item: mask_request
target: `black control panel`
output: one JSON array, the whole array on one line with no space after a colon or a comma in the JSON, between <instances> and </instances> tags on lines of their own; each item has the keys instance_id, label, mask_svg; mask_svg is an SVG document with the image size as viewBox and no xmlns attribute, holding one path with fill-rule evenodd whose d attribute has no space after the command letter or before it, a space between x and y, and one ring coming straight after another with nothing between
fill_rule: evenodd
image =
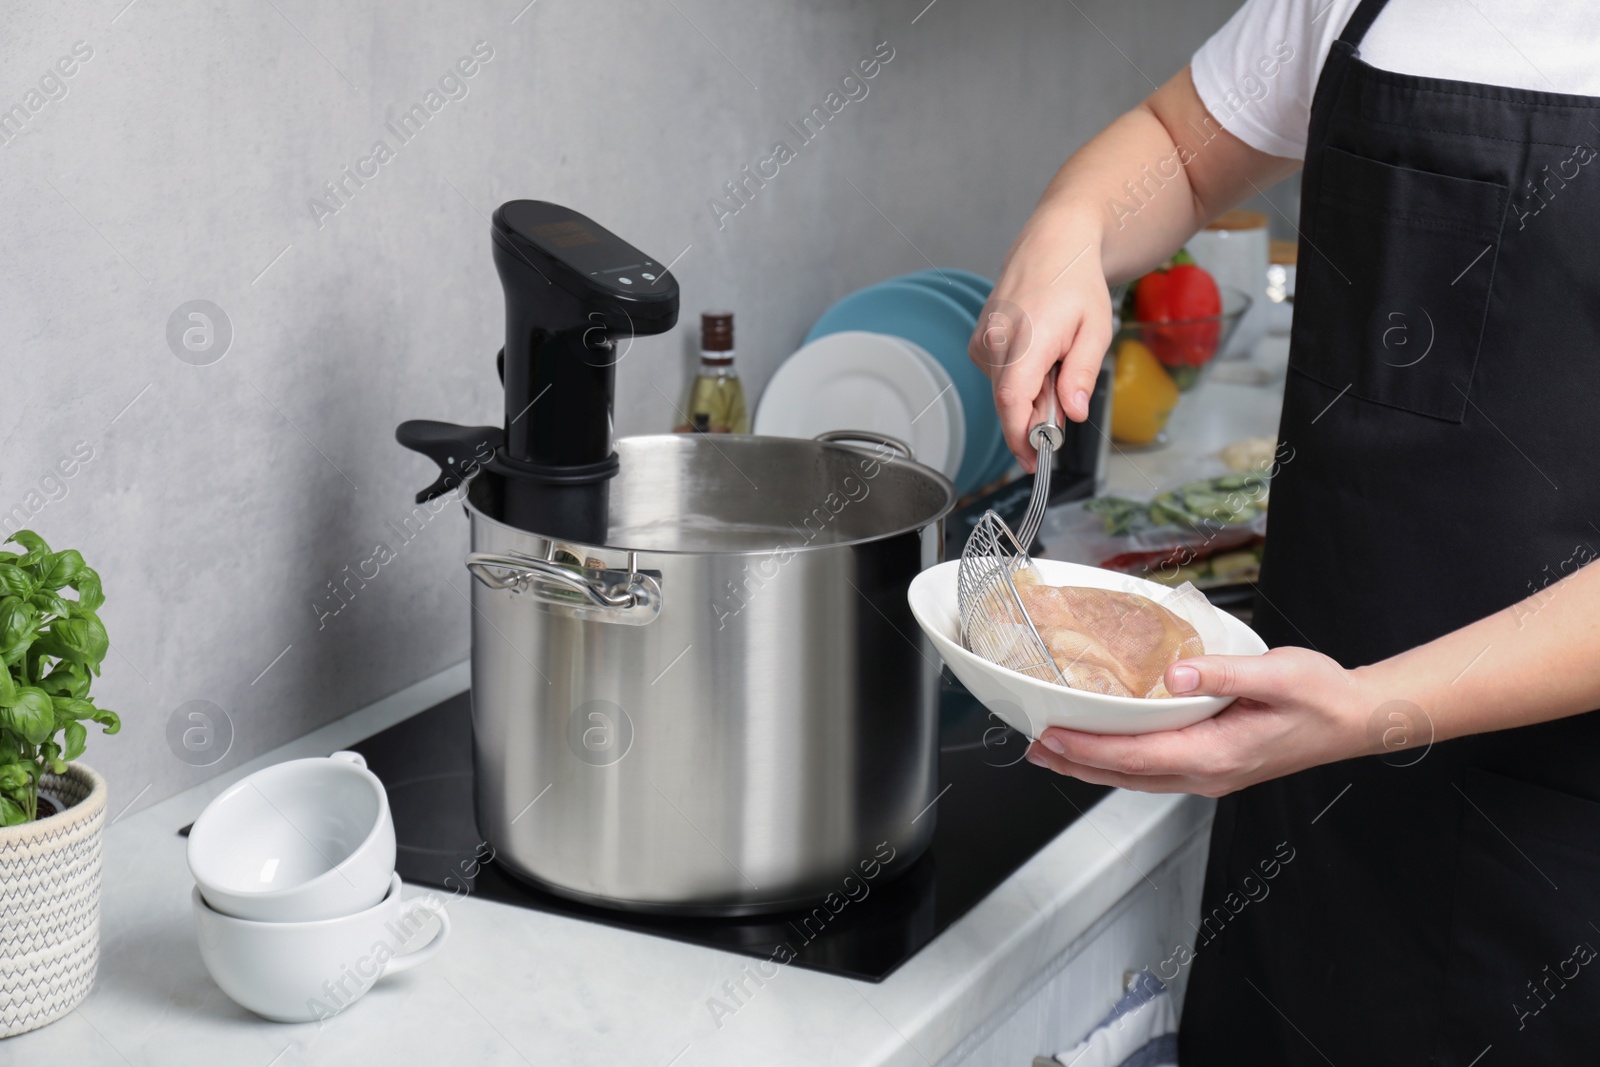
<instances>
[{"instance_id":1,"label":"black control panel","mask_svg":"<svg viewBox=\"0 0 1600 1067\"><path fill-rule=\"evenodd\" d=\"M495 214L495 239L510 250L529 252L530 266L550 271L550 281L579 296L604 294L611 297L648 304L677 300L677 283L663 265L583 215L562 206L542 201L523 200L506 202Z\"/></svg>"}]
</instances>

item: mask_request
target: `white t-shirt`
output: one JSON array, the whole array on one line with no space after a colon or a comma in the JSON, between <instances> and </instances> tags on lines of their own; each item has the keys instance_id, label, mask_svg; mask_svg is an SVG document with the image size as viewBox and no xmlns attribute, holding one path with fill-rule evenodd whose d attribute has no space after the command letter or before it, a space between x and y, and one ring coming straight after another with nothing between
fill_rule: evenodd
<instances>
[{"instance_id":1,"label":"white t-shirt","mask_svg":"<svg viewBox=\"0 0 1600 1067\"><path fill-rule=\"evenodd\" d=\"M1375 67L1400 73L1551 92L1600 96L1600 4L1590 0L1390 0L1358 46L1362 60ZM1250 0L1192 56L1191 70L1201 101L1231 133L1261 152L1296 159L1304 158L1311 100L1325 57L1358 5L1358 0Z\"/></svg>"}]
</instances>

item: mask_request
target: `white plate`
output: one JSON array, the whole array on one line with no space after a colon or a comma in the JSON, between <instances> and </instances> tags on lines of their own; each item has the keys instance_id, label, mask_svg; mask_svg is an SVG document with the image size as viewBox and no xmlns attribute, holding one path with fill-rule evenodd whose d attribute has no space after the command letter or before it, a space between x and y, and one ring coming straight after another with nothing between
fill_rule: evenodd
<instances>
[{"instance_id":1,"label":"white plate","mask_svg":"<svg viewBox=\"0 0 1600 1067\"><path fill-rule=\"evenodd\" d=\"M965 454L965 420L960 398L947 371L921 347L903 338L861 331L847 331L824 336L803 346L780 366L762 394L752 427L756 434L802 438L842 429L871 430L897 438L911 446L917 459L953 479Z\"/></svg>"},{"instance_id":2,"label":"white plate","mask_svg":"<svg viewBox=\"0 0 1600 1067\"><path fill-rule=\"evenodd\" d=\"M938 403L944 408L949 440L944 464L933 464L953 482L964 460L966 439L966 422L963 402L952 378L940 361L920 345L908 339L893 337L895 341L913 352L926 366L940 384Z\"/></svg>"},{"instance_id":3,"label":"white plate","mask_svg":"<svg viewBox=\"0 0 1600 1067\"><path fill-rule=\"evenodd\" d=\"M985 707L1018 731L1035 740L1047 727L1058 726L1091 733L1128 735L1180 729L1213 716L1230 703L1232 698L1205 696L1152 699L1113 696L1062 688L1001 667L966 649L961 643L957 583L959 560L942 563L919 574L910 585L908 596L912 612L954 674ZM1171 591L1161 585L1120 573L1057 560L1037 559L1033 562L1049 585L1071 585L1133 592L1158 600ZM1213 654L1258 655L1267 650L1257 633L1231 615L1219 612L1227 637L1224 647L1205 650Z\"/></svg>"}]
</instances>

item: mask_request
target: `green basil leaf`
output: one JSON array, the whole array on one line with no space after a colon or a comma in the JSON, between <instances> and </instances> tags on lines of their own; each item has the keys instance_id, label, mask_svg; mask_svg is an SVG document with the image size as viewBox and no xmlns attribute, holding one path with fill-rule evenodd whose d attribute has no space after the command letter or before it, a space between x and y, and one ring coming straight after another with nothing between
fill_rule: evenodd
<instances>
[{"instance_id":1,"label":"green basil leaf","mask_svg":"<svg viewBox=\"0 0 1600 1067\"><path fill-rule=\"evenodd\" d=\"M71 617L74 609L73 603L50 591L39 591L27 596L27 601L43 613L65 618Z\"/></svg>"},{"instance_id":2,"label":"green basil leaf","mask_svg":"<svg viewBox=\"0 0 1600 1067\"><path fill-rule=\"evenodd\" d=\"M82 699L52 694L51 698L53 705L56 725L58 729L78 720L91 717L96 710L92 702Z\"/></svg>"},{"instance_id":3,"label":"green basil leaf","mask_svg":"<svg viewBox=\"0 0 1600 1067\"><path fill-rule=\"evenodd\" d=\"M0 825L7 826L19 825L28 821L26 811L17 802L6 796L0 796Z\"/></svg>"},{"instance_id":4,"label":"green basil leaf","mask_svg":"<svg viewBox=\"0 0 1600 1067\"><path fill-rule=\"evenodd\" d=\"M41 583L49 589L54 590L70 585L84 568L83 558L77 550L70 549L55 554L48 558L47 566L42 566Z\"/></svg>"},{"instance_id":5,"label":"green basil leaf","mask_svg":"<svg viewBox=\"0 0 1600 1067\"><path fill-rule=\"evenodd\" d=\"M78 594L77 602L79 611L94 611L105 604L101 579L97 572L85 565L71 584Z\"/></svg>"},{"instance_id":6,"label":"green basil leaf","mask_svg":"<svg viewBox=\"0 0 1600 1067\"><path fill-rule=\"evenodd\" d=\"M28 764L19 762L0 765L0 791L13 791L27 788L32 783L32 776Z\"/></svg>"},{"instance_id":7,"label":"green basil leaf","mask_svg":"<svg viewBox=\"0 0 1600 1067\"><path fill-rule=\"evenodd\" d=\"M65 626L59 628L53 626L38 635L29 650L29 656L60 660L64 662L81 660L72 646L71 630ZM72 620L57 620L57 624L70 623ZM32 676L37 677L39 671L33 670Z\"/></svg>"},{"instance_id":8,"label":"green basil leaf","mask_svg":"<svg viewBox=\"0 0 1600 1067\"><path fill-rule=\"evenodd\" d=\"M8 668L0 664L0 708L14 706L18 699L18 688Z\"/></svg>"},{"instance_id":9,"label":"green basil leaf","mask_svg":"<svg viewBox=\"0 0 1600 1067\"><path fill-rule=\"evenodd\" d=\"M55 697L59 696L63 697L84 698L88 694L90 682L88 674L84 667L70 661L64 661L59 663L38 682L38 687ZM0 683L0 706L5 706L3 698L3 683Z\"/></svg>"},{"instance_id":10,"label":"green basil leaf","mask_svg":"<svg viewBox=\"0 0 1600 1067\"><path fill-rule=\"evenodd\" d=\"M13 595L26 598L32 594L38 586L35 580L24 568L9 563L19 557L9 556L0 556L0 595Z\"/></svg>"},{"instance_id":11,"label":"green basil leaf","mask_svg":"<svg viewBox=\"0 0 1600 1067\"><path fill-rule=\"evenodd\" d=\"M49 555L51 551L48 545L38 534L31 530L19 530L3 543L15 543L27 549L27 554L19 558L19 563L26 565L37 563L41 558Z\"/></svg>"},{"instance_id":12,"label":"green basil leaf","mask_svg":"<svg viewBox=\"0 0 1600 1067\"><path fill-rule=\"evenodd\" d=\"M101 725L104 734L111 735L119 732L121 723L120 718L117 713L108 709L94 708L92 714L83 716Z\"/></svg>"},{"instance_id":13,"label":"green basil leaf","mask_svg":"<svg viewBox=\"0 0 1600 1067\"><path fill-rule=\"evenodd\" d=\"M95 614L91 612L80 618L74 618L73 622L82 624L85 629L85 638L84 653L90 666L97 669L109 650L109 638L104 626Z\"/></svg>"},{"instance_id":14,"label":"green basil leaf","mask_svg":"<svg viewBox=\"0 0 1600 1067\"><path fill-rule=\"evenodd\" d=\"M81 723L67 723L67 747L66 752L62 752L62 756L68 760L75 760L83 754L83 747L90 736L90 731Z\"/></svg>"},{"instance_id":15,"label":"green basil leaf","mask_svg":"<svg viewBox=\"0 0 1600 1067\"><path fill-rule=\"evenodd\" d=\"M37 636L38 612L34 606L16 597L7 597L0 601L0 660L8 664L18 662L26 652Z\"/></svg>"},{"instance_id":16,"label":"green basil leaf","mask_svg":"<svg viewBox=\"0 0 1600 1067\"><path fill-rule=\"evenodd\" d=\"M18 691L16 704L0 712L0 716L9 721L5 723L23 737L29 744L38 745L48 740L55 731L54 705L49 695L34 687L22 687Z\"/></svg>"},{"instance_id":17,"label":"green basil leaf","mask_svg":"<svg viewBox=\"0 0 1600 1067\"><path fill-rule=\"evenodd\" d=\"M80 722L73 722L66 725L64 734L65 742L64 759L70 761L79 758L86 748L87 730Z\"/></svg>"},{"instance_id":18,"label":"green basil leaf","mask_svg":"<svg viewBox=\"0 0 1600 1067\"><path fill-rule=\"evenodd\" d=\"M65 660L81 663L92 669L98 665L108 650L108 640L103 624L90 612L86 617L54 620L44 634L39 637L34 647L37 652Z\"/></svg>"}]
</instances>

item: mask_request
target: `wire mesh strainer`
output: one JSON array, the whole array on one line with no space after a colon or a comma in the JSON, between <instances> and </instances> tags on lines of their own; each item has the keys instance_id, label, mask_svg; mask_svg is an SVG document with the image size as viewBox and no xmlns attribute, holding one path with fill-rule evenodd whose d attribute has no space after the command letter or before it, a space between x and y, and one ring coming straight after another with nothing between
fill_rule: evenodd
<instances>
[{"instance_id":1,"label":"wire mesh strainer","mask_svg":"<svg viewBox=\"0 0 1600 1067\"><path fill-rule=\"evenodd\" d=\"M1048 496L1053 455L1064 439L1056 420L1054 371L1047 376L1045 390L1050 399L1045 420L1031 428L1029 442L1037 451L1037 465L1030 500L1019 531L1015 534L1000 515L991 509L983 515L966 541L958 570L958 597L963 645L983 658L1036 679L1066 687L1067 683L1026 610L1015 585L1014 575L1033 566L1027 552L1043 518Z\"/></svg>"}]
</instances>

